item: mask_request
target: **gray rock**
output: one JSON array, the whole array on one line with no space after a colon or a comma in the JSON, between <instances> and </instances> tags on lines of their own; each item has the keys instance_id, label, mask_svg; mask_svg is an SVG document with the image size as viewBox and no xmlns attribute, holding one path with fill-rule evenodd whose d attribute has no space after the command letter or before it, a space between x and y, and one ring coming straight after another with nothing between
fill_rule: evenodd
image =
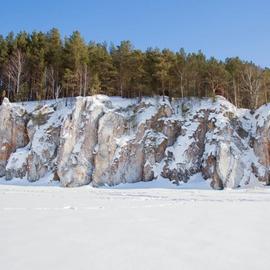
<instances>
[{"instance_id":1,"label":"gray rock","mask_svg":"<svg viewBox=\"0 0 270 270\"><path fill-rule=\"evenodd\" d=\"M17 148L24 147L29 141L26 129L27 114L25 109L20 106L15 106L9 102L7 98L4 98L2 105L0 107L0 177L5 175L6 167L9 158L12 152L16 151Z\"/></svg>"},{"instance_id":2,"label":"gray rock","mask_svg":"<svg viewBox=\"0 0 270 270\"><path fill-rule=\"evenodd\" d=\"M70 187L85 185L90 183L94 186L108 185L112 186L122 183L132 183L140 181L150 181L160 177L167 178L177 184L181 182L188 182L191 176L197 173L202 173L203 177L211 182L213 189L234 188L241 186L257 184L261 181L270 185L269 167L270 161L270 117L268 113L270 105L262 106L252 116L249 110L239 110L222 97L218 97L214 103L211 99L174 99L170 102L158 97L142 99L137 105L134 101L112 99L105 96L78 97L71 108L59 104L40 106L30 113L24 107L9 103L6 98L0 108L0 176L5 175L7 180L26 177L30 181L37 181L48 173L54 174L54 179L59 180L62 186Z\"/></svg>"}]
</instances>

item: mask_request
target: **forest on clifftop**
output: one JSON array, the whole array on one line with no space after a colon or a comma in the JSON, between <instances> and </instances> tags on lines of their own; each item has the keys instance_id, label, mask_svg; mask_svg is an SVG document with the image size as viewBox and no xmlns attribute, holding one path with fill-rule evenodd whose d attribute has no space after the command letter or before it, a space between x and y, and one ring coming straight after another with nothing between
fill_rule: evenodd
<instances>
[{"instance_id":1,"label":"forest on clifftop","mask_svg":"<svg viewBox=\"0 0 270 270\"><path fill-rule=\"evenodd\" d=\"M0 35L0 98L7 97L12 101L22 101L52 99L63 97L85 96L97 94L103 94L111 96L134 97L161 95L166 95L172 97L185 97L189 96L204 97L215 97L215 95L222 95L237 106L254 109L263 104L269 102L270 96L270 69L261 67L251 62L242 60L237 57L228 58L223 61L213 58L207 58L201 51L194 53L186 53L182 47L176 52L169 49L148 48L144 51L135 48L130 41L123 41L118 45L104 43L86 42L78 31L73 32L70 36L63 38L58 29L54 28L47 32L35 32L29 33L22 31L15 35L12 31L6 36Z\"/></svg>"}]
</instances>

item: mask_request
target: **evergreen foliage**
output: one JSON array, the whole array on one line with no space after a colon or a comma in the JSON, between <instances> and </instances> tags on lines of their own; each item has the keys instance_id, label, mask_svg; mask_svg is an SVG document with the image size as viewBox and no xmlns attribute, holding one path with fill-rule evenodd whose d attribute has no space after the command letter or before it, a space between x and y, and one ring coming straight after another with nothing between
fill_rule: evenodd
<instances>
[{"instance_id":1,"label":"evergreen foliage","mask_svg":"<svg viewBox=\"0 0 270 270\"><path fill-rule=\"evenodd\" d=\"M130 41L122 41L118 46L91 42L87 44L78 31L73 32L69 37L62 38L58 30L54 28L47 33L39 32L26 33L22 31L16 35L11 32L6 37L0 36L0 98L7 97L12 101L21 101L50 99L98 94L115 95L125 97L136 97L158 95L174 97L185 97L189 96L204 97L214 97L221 94L237 106L255 109L262 104L269 102L270 94L270 69L260 67L251 62L243 61L238 58L228 58L224 61L220 61L214 58L207 59L205 55L200 51L196 53L186 53L184 49L174 52L168 49L149 48L145 51L135 49Z\"/></svg>"}]
</instances>

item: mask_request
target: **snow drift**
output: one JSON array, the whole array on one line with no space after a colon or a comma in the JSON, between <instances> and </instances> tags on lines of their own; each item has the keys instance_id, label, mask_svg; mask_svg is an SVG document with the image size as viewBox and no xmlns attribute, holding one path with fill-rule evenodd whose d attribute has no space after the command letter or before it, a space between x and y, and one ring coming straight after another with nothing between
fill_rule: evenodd
<instances>
[{"instance_id":1,"label":"snow drift","mask_svg":"<svg viewBox=\"0 0 270 270\"><path fill-rule=\"evenodd\" d=\"M188 182L191 176L201 173L204 179L209 179L214 189L233 188L241 186L256 185L261 182L269 184L270 123L270 105L264 105L254 112L246 109L239 109L222 97L200 99L196 98L172 99L158 97L138 99L125 99L99 95L88 97L79 97L66 103L65 100L25 103L11 103L5 98L0 108L0 175L7 180L15 178L26 178L30 181L37 181L49 173L64 186L79 186L91 183L95 186L107 185L111 186L123 183L168 179L174 183Z\"/></svg>"}]
</instances>

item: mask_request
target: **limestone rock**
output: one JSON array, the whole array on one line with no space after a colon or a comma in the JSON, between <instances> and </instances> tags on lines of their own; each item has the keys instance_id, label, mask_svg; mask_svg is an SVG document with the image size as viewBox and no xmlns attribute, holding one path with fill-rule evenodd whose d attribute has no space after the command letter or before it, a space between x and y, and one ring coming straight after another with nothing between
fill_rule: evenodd
<instances>
[{"instance_id":1,"label":"limestone rock","mask_svg":"<svg viewBox=\"0 0 270 270\"><path fill-rule=\"evenodd\" d=\"M249 184L252 172L252 160L254 160L254 155L253 150L249 147L248 142L249 138L240 121L237 120L236 111L237 109L231 104L226 102L214 110L209 111L208 124L208 128L205 137L205 149L202 161L202 172L205 178L211 178L211 186L215 189L223 189L224 187L235 188L239 186ZM243 132L239 132L240 129Z\"/></svg>"},{"instance_id":2,"label":"limestone rock","mask_svg":"<svg viewBox=\"0 0 270 270\"><path fill-rule=\"evenodd\" d=\"M20 106L15 106L9 102L7 98L4 98L2 105L0 107L0 177L5 175L6 166L11 153L15 151L18 147L24 147L29 141L26 129L27 114L25 109Z\"/></svg>"},{"instance_id":3,"label":"limestone rock","mask_svg":"<svg viewBox=\"0 0 270 270\"><path fill-rule=\"evenodd\" d=\"M12 153L8 161L6 168L5 176L6 180L10 180L14 178L22 178L26 176L27 172L27 161L28 151L29 151L26 146L25 148L21 148L16 150L16 152Z\"/></svg>"},{"instance_id":4,"label":"limestone rock","mask_svg":"<svg viewBox=\"0 0 270 270\"><path fill-rule=\"evenodd\" d=\"M9 103L5 98L0 109L0 176L5 176L7 180L26 177L30 181L37 181L48 173L52 174L55 180L59 180L62 186L70 187L85 185L90 183L94 186L107 185L111 186L123 183L132 183L140 181L150 181L159 178L167 178L176 184L187 183L192 175L201 173L204 178L209 181L213 189L234 188L245 186L260 185L260 182L270 184L270 158L270 104L263 106L251 114L249 110L237 108L221 96L214 100L193 98L171 99L159 97L145 98L139 101L135 99L125 99L98 95L90 97L79 97L70 101L69 105L64 101L49 101L44 105L33 108L27 104L23 106Z\"/></svg>"},{"instance_id":5,"label":"limestone rock","mask_svg":"<svg viewBox=\"0 0 270 270\"><path fill-rule=\"evenodd\" d=\"M253 169L255 174L257 178L264 182L268 185L270 185L270 117L269 112L270 108L269 104L265 105L258 109L254 116L255 122L253 129L254 135L253 133L252 144L255 154L258 158L258 162L257 166L253 163Z\"/></svg>"},{"instance_id":6,"label":"limestone rock","mask_svg":"<svg viewBox=\"0 0 270 270\"><path fill-rule=\"evenodd\" d=\"M99 120L104 113L104 108L111 105L108 99L100 102L93 97L88 98L77 98L73 112L69 116L62 127L60 137L60 145L57 160L57 173L63 186L78 186L87 184L91 182L94 168L94 157L97 145L98 137L97 131L98 129Z\"/></svg>"}]
</instances>

